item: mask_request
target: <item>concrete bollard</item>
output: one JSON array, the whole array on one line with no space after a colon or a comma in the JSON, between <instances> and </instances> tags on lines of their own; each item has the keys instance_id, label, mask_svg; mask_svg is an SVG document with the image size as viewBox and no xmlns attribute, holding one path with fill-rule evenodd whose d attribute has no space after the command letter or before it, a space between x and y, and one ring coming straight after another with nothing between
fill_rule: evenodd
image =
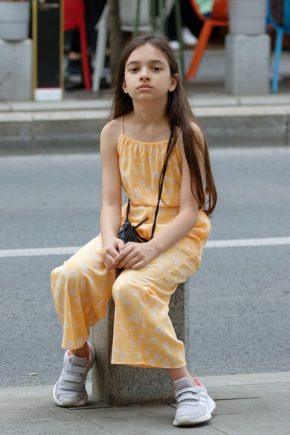
<instances>
[{"instance_id":1,"label":"concrete bollard","mask_svg":"<svg viewBox=\"0 0 290 435\"><path fill-rule=\"evenodd\" d=\"M93 381L92 392L94 401L101 401L114 406L137 404L142 404L151 402L166 403L166 404L174 402L173 385L165 369L151 368L144 368L132 367L124 365L110 364L112 339L113 333L114 303L112 300L108 307L108 313L106 319L101 320L92 330L92 342L96 350L96 362L93 372ZM171 299L169 307L169 314L171 318L178 338L184 342L185 346L186 354L189 346L188 340L189 332L189 315L187 315L189 292L189 285L188 282L179 286Z\"/></svg>"},{"instance_id":2,"label":"concrete bollard","mask_svg":"<svg viewBox=\"0 0 290 435\"><path fill-rule=\"evenodd\" d=\"M266 32L266 20L267 0L229 0L230 33L226 37L226 89L230 94L239 95L265 95L269 93L269 76L270 54L270 39Z\"/></svg>"},{"instance_id":3,"label":"concrete bollard","mask_svg":"<svg viewBox=\"0 0 290 435\"><path fill-rule=\"evenodd\" d=\"M226 63L226 89L230 94L239 95L265 95L269 93L269 78L270 40L268 35L264 34L260 35L227 35L226 40L226 50L227 54Z\"/></svg>"},{"instance_id":4,"label":"concrete bollard","mask_svg":"<svg viewBox=\"0 0 290 435\"><path fill-rule=\"evenodd\" d=\"M28 39L22 41L12 42L5 41L0 39L0 101L18 101L31 100L32 94L32 41Z\"/></svg>"}]
</instances>

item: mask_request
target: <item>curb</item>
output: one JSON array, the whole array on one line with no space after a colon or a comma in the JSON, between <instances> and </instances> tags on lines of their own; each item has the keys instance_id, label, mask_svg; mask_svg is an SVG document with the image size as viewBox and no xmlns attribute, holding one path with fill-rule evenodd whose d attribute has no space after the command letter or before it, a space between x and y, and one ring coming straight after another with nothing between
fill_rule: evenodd
<instances>
[{"instance_id":1,"label":"curb","mask_svg":"<svg viewBox=\"0 0 290 435\"><path fill-rule=\"evenodd\" d=\"M99 152L99 137L100 131L107 121L110 111L106 108L90 110L32 111L13 112L9 111L0 113L0 155L60 153L67 152ZM269 106L251 105L243 106L191 107L204 130L210 147L290 146L290 105L273 105Z\"/></svg>"}]
</instances>

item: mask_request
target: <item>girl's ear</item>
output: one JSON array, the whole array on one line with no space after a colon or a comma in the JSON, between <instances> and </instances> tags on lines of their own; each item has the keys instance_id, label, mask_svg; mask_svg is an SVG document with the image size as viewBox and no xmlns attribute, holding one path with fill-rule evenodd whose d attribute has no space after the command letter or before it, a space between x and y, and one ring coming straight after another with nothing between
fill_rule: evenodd
<instances>
[{"instance_id":1,"label":"girl's ear","mask_svg":"<svg viewBox=\"0 0 290 435\"><path fill-rule=\"evenodd\" d=\"M128 93L125 80L124 80L122 84L122 86L124 93Z\"/></svg>"},{"instance_id":2,"label":"girl's ear","mask_svg":"<svg viewBox=\"0 0 290 435\"><path fill-rule=\"evenodd\" d=\"M178 75L176 72L175 74L171 76L171 79L169 87L169 91L172 92L174 91L177 85L178 81Z\"/></svg>"}]
</instances>

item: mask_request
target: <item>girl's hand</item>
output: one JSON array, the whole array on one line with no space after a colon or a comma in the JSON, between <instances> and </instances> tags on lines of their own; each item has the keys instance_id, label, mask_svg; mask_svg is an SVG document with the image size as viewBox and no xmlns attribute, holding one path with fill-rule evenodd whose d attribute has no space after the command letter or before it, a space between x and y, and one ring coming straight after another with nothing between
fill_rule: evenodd
<instances>
[{"instance_id":1,"label":"girl's hand","mask_svg":"<svg viewBox=\"0 0 290 435\"><path fill-rule=\"evenodd\" d=\"M104 246L103 251L103 261L105 265L105 266L108 270L112 269L116 269L118 266L118 262L117 264L116 259L124 247L125 246L124 242L120 239L116 237L115 237L112 242Z\"/></svg>"},{"instance_id":2,"label":"girl's hand","mask_svg":"<svg viewBox=\"0 0 290 435\"><path fill-rule=\"evenodd\" d=\"M136 270L146 266L151 260L158 256L159 253L156 247L152 246L149 242L141 243L132 242L128 242L122 249L118 255L115 259L116 264L117 262L117 267L121 269L125 268L126 269L130 268Z\"/></svg>"}]
</instances>

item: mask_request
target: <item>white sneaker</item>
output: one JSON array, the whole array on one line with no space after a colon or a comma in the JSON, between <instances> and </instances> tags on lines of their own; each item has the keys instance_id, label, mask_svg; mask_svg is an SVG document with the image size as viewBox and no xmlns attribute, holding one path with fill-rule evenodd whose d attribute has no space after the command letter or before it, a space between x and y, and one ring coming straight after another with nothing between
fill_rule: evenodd
<instances>
[{"instance_id":1,"label":"white sneaker","mask_svg":"<svg viewBox=\"0 0 290 435\"><path fill-rule=\"evenodd\" d=\"M55 385L53 391L53 399L56 404L63 407L76 406L84 406L88 401L88 395L85 386L87 375L94 363L95 357L95 352L93 346L89 343L87 343L89 348L89 359L75 356L68 351L64 354L63 369L61 375Z\"/></svg>"},{"instance_id":2,"label":"white sneaker","mask_svg":"<svg viewBox=\"0 0 290 435\"><path fill-rule=\"evenodd\" d=\"M182 36L183 42L185 45L194 46L197 44L197 39L191 32L187 27L183 27L185 28L182 28Z\"/></svg>"},{"instance_id":3,"label":"white sneaker","mask_svg":"<svg viewBox=\"0 0 290 435\"><path fill-rule=\"evenodd\" d=\"M176 40L173 40L169 41L169 44L173 51L174 50L178 50L180 49L180 45L178 41Z\"/></svg>"},{"instance_id":4,"label":"white sneaker","mask_svg":"<svg viewBox=\"0 0 290 435\"><path fill-rule=\"evenodd\" d=\"M191 382L188 378L182 378L174 381L176 392L175 390L175 395L177 402L177 408L175 418L173 422L173 426L192 426L210 420L212 417L212 413L215 408L215 403L207 393L206 388L202 384L193 386Z\"/></svg>"}]
</instances>

